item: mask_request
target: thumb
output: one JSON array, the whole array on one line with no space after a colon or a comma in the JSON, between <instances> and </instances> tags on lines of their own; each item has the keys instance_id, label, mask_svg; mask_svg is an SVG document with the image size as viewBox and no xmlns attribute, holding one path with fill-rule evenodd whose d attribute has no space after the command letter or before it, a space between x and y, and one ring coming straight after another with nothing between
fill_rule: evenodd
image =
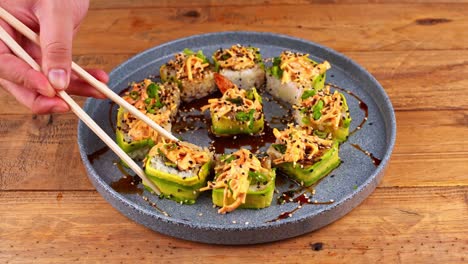
<instances>
[{"instance_id":1,"label":"thumb","mask_svg":"<svg viewBox=\"0 0 468 264\"><path fill-rule=\"evenodd\" d=\"M40 43L42 55L42 68L44 73L47 77L52 86L56 89L63 90L67 88L70 81L70 76L72 55L73 21L72 7L70 4L71 1L41 1L37 11L40 27Z\"/></svg>"}]
</instances>

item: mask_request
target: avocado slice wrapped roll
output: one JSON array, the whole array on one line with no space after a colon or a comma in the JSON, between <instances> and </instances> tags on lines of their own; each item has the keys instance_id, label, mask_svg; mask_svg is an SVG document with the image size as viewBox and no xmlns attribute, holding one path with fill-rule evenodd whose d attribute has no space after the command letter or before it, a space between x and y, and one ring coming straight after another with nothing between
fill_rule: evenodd
<instances>
[{"instance_id":1,"label":"avocado slice wrapped roll","mask_svg":"<svg viewBox=\"0 0 468 264\"><path fill-rule=\"evenodd\" d=\"M180 93L178 87L173 83L168 83L162 84L153 82L149 79L145 79L144 81L131 84L129 91L125 92L123 98L166 130L171 131L171 126L170 119L176 115L180 102ZM120 107L117 114L117 119L116 140L118 145L131 157L137 159L143 159L146 155L151 147L162 138L159 134L145 123L135 117L124 108Z\"/></svg>"},{"instance_id":2,"label":"avocado slice wrapped roll","mask_svg":"<svg viewBox=\"0 0 468 264\"><path fill-rule=\"evenodd\" d=\"M323 90L319 91L311 90L305 90L297 106L294 106L295 110L294 113L296 122L302 126L312 127L318 135L319 132L331 135L340 143L346 141L349 134L349 130L351 119L346 99L344 95L338 91L330 92L330 87L326 86Z\"/></svg>"},{"instance_id":3,"label":"avocado slice wrapped roll","mask_svg":"<svg viewBox=\"0 0 468 264\"><path fill-rule=\"evenodd\" d=\"M181 142L166 141L163 139L160 143L156 144L150 151L145 161L145 172L148 177L160 190L162 196L180 203L189 204L195 203L200 192L199 189L206 185L207 180L212 168L213 160L213 154L207 150L186 142Z\"/></svg>"},{"instance_id":4,"label":"avocado slice wrapped roll","mask_svg":"<svg viewBox=\"0 0 468 264\"><path fill-rule=\"evenodd\" d=\"M264 128L264 116L263 112L262 99L255 88L248 91L240 89L235 85L226 90L221 98L215 98L207 100L209 104L202 107L201 110L204 111L210 109L212 125L211 129L213 133L218 136L222 136L242 134L256 134L262 132Z\"/></svg>"},{"instance_id":5,"label":"avocado slice wrapped roll","mask_svg":"<svg viewBox=\"0 0 468 264\"><path fill-rule=\"evenodd\" d=\"M323 89L326 76L326 71L331 68L330 64L326 61L322 63L318 63L309 58L309 54L295 53L288 51L283 51L280 56L274 58L272 67L268 68L266 76L267 84L267 91L280 100L293 104L297 103L304 90L310 89L319 90Z\"/></svg>"},{"instance_id":6,"label":"avocado slice wrapped roll","mask_svg":"<svg viewBox=\"0 0 468 264\"><path fill-rule=\"evenodd\" d=\"M315 183L319 180L324 177L334 169L341 163L339 156L339 143L328 138L324 139L316 135L310 130L296 126L289 125L287 129L280 131L274 128L273 132L276 138L276 142L270 146L267 152L272 160L273 167L277 167L288 176L302 185L309 186Z\"/></svg>"},{"instance_id":7,"label":"avocado slice wrapped roll","mask_svg":"<svg viewBox=\"0 0 468 264\"><path fill-rule=\"evenodd\" d=\"M243 208L258 209L270 206L272 200L275 187L275 170L271 167L268 159L261 161L247 149L241 149L233 153L221 156L216 160L215 173L215 177L213 181L209 182L207 186L201 189L201 191L212 190L212 199L214 204L221 207L217 212L222 214L233 211L238 208Z\"/></svg>"}]
</instances>

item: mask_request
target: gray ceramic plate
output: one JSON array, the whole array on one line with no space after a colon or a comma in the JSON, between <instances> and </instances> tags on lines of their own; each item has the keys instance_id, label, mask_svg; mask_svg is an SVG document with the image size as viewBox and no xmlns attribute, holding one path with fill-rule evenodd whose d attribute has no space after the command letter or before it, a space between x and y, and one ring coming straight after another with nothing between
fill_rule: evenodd
<instances>
[{"instance_id":1,"label":"gray ceramic plate","mask_svg":"<svg viewBox=\"0 0 468 264\"><path fill-rule=\"evenodd\" d=\"M123 175L114 164L117 158L111 151L106 152L91 163L88 155L102 148L104 144L80 121L78 128L78 140L80 152L90 179L98 191L112 206L131 219L155 231L182 239L219 244L252 244L279 240L300 235L322 227L342 217L363 201L376 187L382 177L394 145L396 133L395 117L391 103L380 84L364 69L348 58L328 48L303 40L287 36L268 33L244 32L222 32L188 37L167 43L150 49L130 59L111 72L109 87L118 93L126 88L129 82L141 80L146 77L157 74L160 66L186 47L195 50L203 50L205 54L210 54L217 48L230 46L237 43L259 47L264 58L277 56L282 50L288 50L309 53L318 61L328 60L333 68L327 72L327 81L347 89L359 97L368 107L368 121L341 146L340 153L343 163L315 187L316 193L312 199L320 201L334 200L334 203L325 205L305 205L288 218L277 221L271 221L280 215L297 207L295 203L277 204L275 199L283 192L290 188L291 183L286 180L279 182L272 206L261 210L240 209L226 215L219 215L212 205L209 193L203 194L195 205L181 205L169 200L161 200L145 191L145 195L161 209L169 213L170 217L164 215L153 207L139 195L119 193L110 187L111 183L119 180ZM110 101L88 99L84 107L87 113L113 138L114 133L109 120ZM356 128L364 116L364 112L359 106L359 101L347 94L347 98L353 120L351 129ZM186 140L203 145L207 144L206 132L199 130L193 134L183 135ZM264 108L268 120L277 115L281 115L278 105L270 101ZM379 166L373 164L372 159L351 145L356 144L382 161ZM110 111L111 119L115 119L116 107Z\"/></svg>"}]
</instances>

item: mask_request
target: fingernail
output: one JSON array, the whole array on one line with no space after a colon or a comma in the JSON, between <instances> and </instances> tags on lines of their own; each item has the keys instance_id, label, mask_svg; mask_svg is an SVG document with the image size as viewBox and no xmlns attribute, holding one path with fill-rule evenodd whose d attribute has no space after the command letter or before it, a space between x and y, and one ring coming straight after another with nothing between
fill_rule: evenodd
<instances>
[{"instance_id":1,"label":"fingernail","mask_svg":"<svg viewBox=\"0 0 468 264\"><path fill-rule=\"evenodd\" d=\"M65 90L66 89L68 84L67 77L65 70L61 69L51 69L48 74L48 77L49 81L55 89L61 90Z\"/></svg>"},{"instance_id":2,"label":"fingernail","mask_svg":"<svg viewBox=\"0 0 468 264\"><path fill-rule=\"evenodd\" d=\"M58 105L54 106L51 110L51 112L56 113L60 113L67 112L69 110L68 107L67 107L63 105Z\"/></svg>"}]
</instances>

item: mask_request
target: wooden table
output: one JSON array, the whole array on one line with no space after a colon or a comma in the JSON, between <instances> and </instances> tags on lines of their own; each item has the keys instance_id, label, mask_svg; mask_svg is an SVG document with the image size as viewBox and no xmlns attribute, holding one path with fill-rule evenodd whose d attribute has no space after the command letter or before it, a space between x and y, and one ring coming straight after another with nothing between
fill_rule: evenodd
<instances>
[{"instance_id":1,"label":"wooden table","mask_svg":"<svg viewBox=\"0 0 468 264\"><path fill-rule=\"evenodd\" d=\"M76 134L77 118L72 114L36 116L17 104L11 96L0 91L0 262L118 262L133 263L137 261L169 263L198 262L246 263L255 262L310 263L347 263L352 262L385 263L460 263L468 261L468 9L468 3L447 4L434 0L428 2L404 0L370 4L365 1L297 1L287 0L277 1L243 0L227 3L223 1L166 1L94 0L74 44L74 60L80 65L110 70L136 53L167 41L195 34L228 30L247 30L283 33L317 42L343 53L369 70L381 83L390 97L396 111L398 132L396 146L384 179L374 193L358 207L341 219L318 231L280 242L250 246L216 246L184 241L153 232L127 219L103 200L88 180L78 152Z\"/></svg>"}]
</instances>

